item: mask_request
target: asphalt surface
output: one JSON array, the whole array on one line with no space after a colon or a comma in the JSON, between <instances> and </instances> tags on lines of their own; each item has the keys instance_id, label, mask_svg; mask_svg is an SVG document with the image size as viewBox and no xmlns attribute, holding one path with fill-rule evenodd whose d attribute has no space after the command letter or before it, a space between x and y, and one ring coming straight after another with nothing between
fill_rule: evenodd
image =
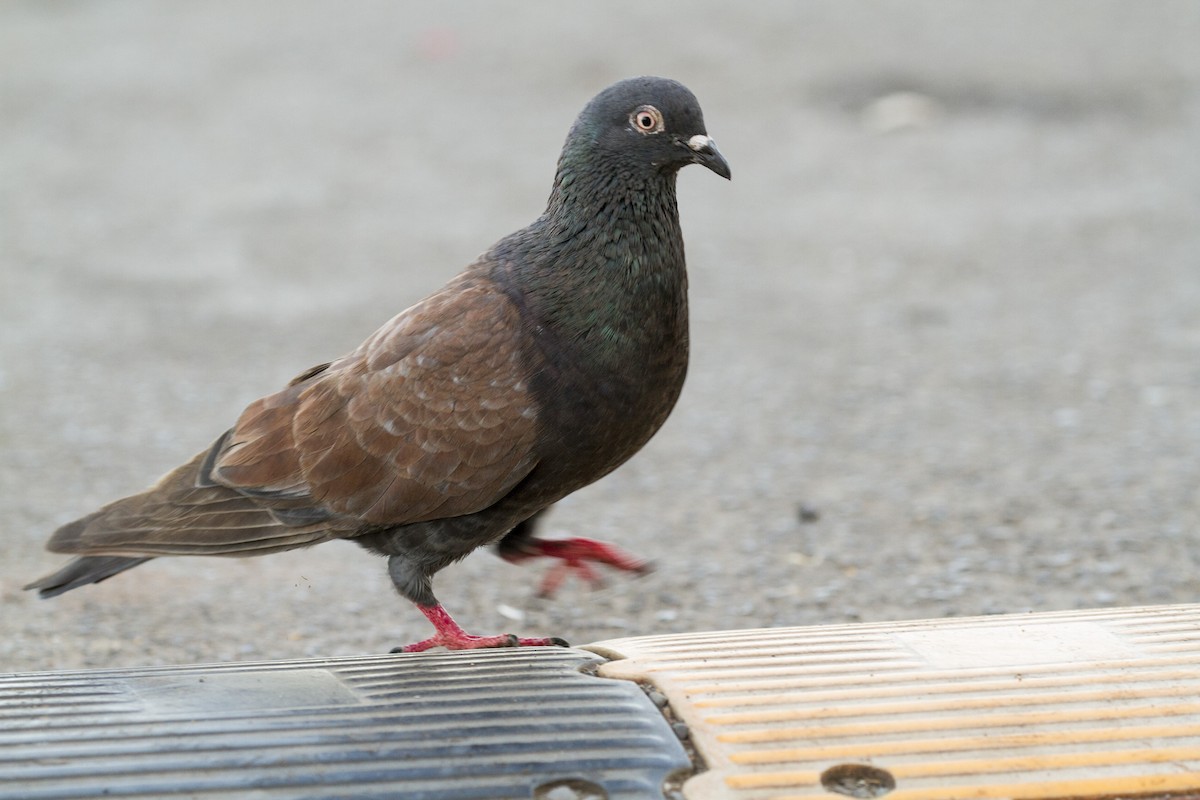
<instances>
[{"instance_id":1,"label":"asphalt surface","mask_svg":"<svg viewBox=\"0 0 1200 800\"><path fill-rule=\"evenodd\" d=\"M64 561L41 548L53 528L144 485L210 443L251 402L307 367L348 351L386 319L440 285L492 242L540 214L564 133L585 101L615 79L646 73L677 77L696 91L735 180L686 169L678 186L690 267L694 359L682 400L661 434L625 468L559 504L548 531L617 541L660 565L646 578L615 577L600 591L570 583L553 601L534 598L540 568L511 566L482 551L440 574L434 589L469 630L559 635L575 643L635 634L1195 601L1200 593L1200 47L1200 6L1186 2L848 2L735 4L697 1L684 4L100 3L8 2L0 6L0 526L0 672L373 653L428 635L428 623L393 593L382 561L346 542L255 560L161 559L97 586L41 602L20 587Z\"/></svg>"}]
</instances>

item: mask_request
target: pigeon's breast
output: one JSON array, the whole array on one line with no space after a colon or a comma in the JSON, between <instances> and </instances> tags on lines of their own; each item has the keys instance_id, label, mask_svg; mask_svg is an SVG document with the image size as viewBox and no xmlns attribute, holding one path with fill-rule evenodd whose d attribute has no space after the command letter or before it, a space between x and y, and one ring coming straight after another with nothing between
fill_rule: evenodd
<instances>
[{"instance_id":1,"label":"pigeon's breast","mask_svg":"<svg viewBox=\"0 0 1200 800\"><path fill-rule=\"evenodd\" d=\"M637 337L623 341L626 346L614 349L586 336L580 339L567 339L543 328L534 335L528 354L531 387L539 406L539 463L560 465L571 491L595 480L616 468L640 449L664 423L680 395L688 364L688 339L685 316L667 328L660 324L643 324ZM608 334L597 330L595 337L603 338Z\"/></svg>"},{"instance_id":2,"label":"pigeon's breast","mask_svg":"<svg viewBox=\"0 0 1200 800\"><path fill-rule=\"evenodd\" d=\"M610 472L639 450L662 425L679 397L688 363L687 279L681 237L671 206L657 214L633 213L631 204L618 204L631 218L609 218L605 225L552 226L546 218L493 250L491 279L502 287L522 316L522 350L532 394L538 405L537 474L559 497Z\"/></svg>"}]
</instances>

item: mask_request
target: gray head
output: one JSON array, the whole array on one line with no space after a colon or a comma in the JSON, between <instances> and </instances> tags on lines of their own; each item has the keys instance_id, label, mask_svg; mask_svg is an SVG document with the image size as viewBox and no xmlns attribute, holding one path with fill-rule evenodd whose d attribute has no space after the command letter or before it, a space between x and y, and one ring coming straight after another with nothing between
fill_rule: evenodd
<instances>
[{"instance_id":1,"label":"gray head","mask_svg":"<svg viewBox=\"0 0 1200 800\"><path fill-rule=\"evenodd\" d=\"M644 172L673 173L687 164L698 163L727 179L731 177L730 167L707 133L699 104L692 92L677 81L656 77L637 77L614 83L594 97L583 110L569 133L563 154L564 160L581 159L591 163L612 165L627 173Z\"/></svg>"}]
</instances>

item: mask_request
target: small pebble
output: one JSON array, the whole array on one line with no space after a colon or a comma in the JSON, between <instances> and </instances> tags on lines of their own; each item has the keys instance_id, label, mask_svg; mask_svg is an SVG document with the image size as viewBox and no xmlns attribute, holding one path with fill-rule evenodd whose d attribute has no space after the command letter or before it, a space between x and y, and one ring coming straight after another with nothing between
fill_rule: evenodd
<instances>
[{"instance_id":1,"label":"small pebble","mask_svg":"<svg viewBox=\"0 0 1200 800\"><path fill-rule=\"evenodd\" d=\"M910 91L897 91L877 98L863 110L862 121L865 127L877 133L891 133L906 129L916 129L928 127L935 122L942 112L940 104L928 95Z\"/></svg>"},{"instance_id":2,"label":"small pebble","mask_svg":"<svg viewBox=\"0 0 1200 800\"><path fill-rule=\"evenodd\" d=\"M514 621L523 621L525 617L524 611L503 603L496 604L496 611L504 618Z\"/></svg>"}]
</instances>

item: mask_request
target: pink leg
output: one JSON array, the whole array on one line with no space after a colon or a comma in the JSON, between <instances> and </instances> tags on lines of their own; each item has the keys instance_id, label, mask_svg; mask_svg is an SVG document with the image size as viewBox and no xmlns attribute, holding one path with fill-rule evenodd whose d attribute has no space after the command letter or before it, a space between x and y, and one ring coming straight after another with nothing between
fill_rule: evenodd
<instances>
[{"instance_id":1,"label":"pink leg","mask_svg":"<svg viewBox=\"0 0 1200 800\"><path fill-rule=\"evenodd\" d=\"M436 632L434 636L422 641L401 647L394 648L391 652L420 652L439 646L451 650L458 650L526 646L569 646L565 641L556 637L546 638L519 638L512 634L504 634L492 636L477 636L466 633L440 604L432 606L416 606L435 627Z\"/></svg>"},{"instance_id":2,"label":"pink leg","mask_svg":"<svg viewBox=\"0 0 1200 800\"><path fill-rule=\"evenodd\" d=\"M644 574L653 570L650 563L607 543L584 538L572 538L561 540L551 540L534 538L522 543L521 552L504 556L509 562L517 563L536 557L547 557L560 559L561 563L553 565L545 576L537 594L542 597L551 597L572 571L581 579L593 585L603 585L602 577L592 568L591 563L604 564L620 570Z\"/></svg>"}]
</instances>

